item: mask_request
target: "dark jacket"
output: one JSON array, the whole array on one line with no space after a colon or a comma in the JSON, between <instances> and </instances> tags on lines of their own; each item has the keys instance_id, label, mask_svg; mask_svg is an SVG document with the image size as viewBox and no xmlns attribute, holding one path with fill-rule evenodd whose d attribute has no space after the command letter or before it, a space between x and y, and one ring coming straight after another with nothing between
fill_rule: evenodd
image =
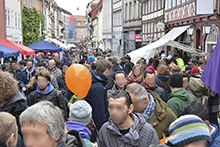
<instances>
[{"instance_id":1,"label":"dark jacket","mask_svg":"<svg viewBox=\"0 0 220 147\"><path fill-rule=\"evenodd\" d=\"M62 66L63 66L61 62L56 62L56 67L57 67L62 70Z\"/></svg>"},{"instance_id":2,"label":"dark jacket","mask_svg":"<svg viewBox=\"0 0 220 147\"><path fill-rule=\"evenodd\" d=\"M163 75L158 75L155 79L156 84L160 87L165 90L167 96L168 95L169 96L171 92L170 85L170 79L169 81L170 77L170 76L166 74L161 74ZM167 80L169 80L167 85L165 89L165 86L167 82Z\"/></svg>"},{"instance_id":3,"label":"dark jacket","mask_svg":"<svg viewBox=\"0 0 220 147\"><path fill-rule=\"evenodd\" d=\"M66 141L59 144L58 145L57 147L81 147L79 144L78 140L77 139L74 135L66 134Z\"/></svg>"},{"instance_id":4,"label":"dark jacket","mask_svg":"<svg viewBox=\"0 0 220 147\"><path fill-rule=\"evenodd\" d=\"M155 111L153 115L149 121L148 123L150 123L154 128L157 131L159 139L162 139L163 137L163 133L167 138L169 135L169 127L171 123L177 119L176 115L173 112L161 98L154 92L150 90L147 90L148 93L151 94L155 101Z\"/></svg>"},{"instance_id":5,"label":"dark jacket","mask_svg":"<svg viewBox=\"0 0 220 147\"><path fill-rule=\"evenodd\" d=\"M149 147L149 145L154 144L156 145L159 144L159 141L157 133L153 127L148 123L147 123L145 119L142 115L134 113L131 113L131 117L132 117L134 121L128 133L124 135L122 135L117 127L110 118L109 121L104 124L101 129L98 136L97 141L99 147Z\"/></svg>"},{"instance_id":6,"label":"dark jacket","mask_svg":"<svg viewBox=\"0 0 220 147\"><path fill-rule=\"evenodd\" d=\"M214 124L210 124L211 128L212 126L214 130L215 128L215 131L211 132L211 142L209 146L210 147L220 147L220 135L219 128Z\"/></svg>"},{"instance_id":7,"label":"dark jacket","mask_svg":"<svg viewBox=\"0 0 220 147\"><path fill-rule=\"evenodd\" d=\"M47 91L44 93L41 92L39 88L39 87L34 91L29 94L28 99L28 104L29 106L33 105L38 102L43 100L47 100L54 103L57 106L63 111L64 119L67 120L67 113L66 106L64 102L64 98L62 93L59 91L53 88L52 84L49 84Z\"/></svg>"},{"instance_id":8,"label":"dark jacket","mask_svg":"<svg viewBox=\"0 0 220 147\"><path fill-rule=\"evenodd\" d=\"M21 130L21 128L19 120L20 114L28 107L25 102L26 98L18 91L16 94L11 100L4 104L3 105L0 109L0 113L1 111L3 112L7 112L11 114L16 117L16 119L18 127L18 131L19 135L22 135Z\"/></svg>"},{"instance_id":9,"label":"dark jacket","mask_svg":"<svg viewBox=\"0 0 220 147\"><path fill-rule=\"evenodd\" d=\"M14 72L11 67L9 70L9 73L12 73L15 79L18 81L20 80L20 75L22 71L21 69L17 67L16 71Z\"/></svg>"},{"instance_id":10,"label":"dark jacket","mask_svg":"<svg viewBox=\"0 0 220 147\"><path fill-rule=\"evenodd\" d=\"M151 88L147 88L146 89L145 82L143 86L145 87L145 89L153 91L158 94L163 101L166 102L169 100L169 95L167 95L167 94L164 89L163 89L157 85L155 83L155 86Z\"/></svg>"},{"instance_id":11,"label":"dark jacket","mask_svg":"<svg viewBox=\"0 0 220 147\"><path fill-rule=\"evenodd\" d=\"M0 147L7 147L6 143L0 140Z\"/></svg>"},{"instance_id":12,"label":"dark jacket","mask_svg":"<svg viewBox=\"0 0 220 147\"><path fill-rule=\"evenodd\" d=\"M128 76L130 72L131 72L133 67L131 63L132 62L126 62L125 65L122 61L120 64L121 66L125 72L127 76Z\"/></svg>"},{"instance_id":13,"label":"dark jacket","mask_svg":"<svg viewBox=\"0 0 220 147\"><path fill-rule=\"evenodd\" d=\"M114 84L114 74L118 71L123 71L123 68L121 66L121 64L120 66L117 62L117 64L113 66L112 71L112 72L109 77L107 85L106 84L107 90L112 89L112 88Z\"/></svg>"},{"instance_id":14,"label":"dark jacket","mask_svg":"<svg viewBox=\"0 0 220 147\"><path fill-rule=\"evenodd\" d=\"M57 78L57 81L60 92L62 90L67 90L68 89L65 81L65 77L63 75L63 74Z\"/></svg>"},{"instance_id":15,"label":"dark jacket","mask_svg":"<svg viewBox=\"0 0 220 147\"><path fill-rule=\"evenodd\" d=\"M62 61L61 59L61 64L64 65L70 66L69 65L70 61L69 63L70 59L69 53L65 53L63 56Z\"/></svg>"},{"instance_id":16,"label":"dark jacket","mask_svg":"<svg viewBox=\"0 0 220 147\"><path fill-rule=\"evenodd\" d=\"M102 73L96 70L92 71L91 70L92 80L92 84L87 96L86 95L85 99L91 106L93 111L92 112L92 117L94 122L97 129L97 130L101 130L100 129L104 123L108 121L109 117L108 107L107 96L107 91L105 87L108 81L108 78ZM96 139L96 132L93 131L92 134L92 140L90 141L95 141Z\"/></svg>"},{"instance_id":17,"label":"dark jacket","mask_svg":"<svg viewBox=\"0 0 220 147\"><path fill-rule=\"evenodd\" d=\"M209 108L209 112L212 113L216 113L220 112L220 99L219 94L212 90L210 90L210 94L208 100Z\"/></svg>"},{"instance_id":18,"label":"dark jacket","mask_svg":"<svg viewBox=\"0 0 220 147\"><path fill-rule=\"evenodd\" d=\"M19 83L21 88L26 87L26 84L28 84L30 80L29 78L28 80L27 74L27 70L26 72L27 68L24 68L21 73L20 76L20 78ZM32 77L35 76L36 72L35 74L36 69L33 67L34 68L32 73L31 74Z\"/></svg>"}]
</instances>

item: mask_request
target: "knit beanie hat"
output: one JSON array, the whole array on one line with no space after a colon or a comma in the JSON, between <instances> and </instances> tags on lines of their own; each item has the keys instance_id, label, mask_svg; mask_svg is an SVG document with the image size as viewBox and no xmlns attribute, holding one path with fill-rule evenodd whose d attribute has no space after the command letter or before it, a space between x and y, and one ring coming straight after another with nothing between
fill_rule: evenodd
<instances>
[{"instance_id":1,"label":"knit beanie hat","mask_svg":"<svg viewBox=\"0 0 220 147\"><path fill-rule=\"evenodd\" d=\"M92 109L89 103L88 103L84 100L79 100L77 101L71 105L69 114L69 118L73 121L75 121L81 123L85 125L88 125L90 122L92 118Z\"/></svg>"},{"instance_id":2,"label":"knit beanie hat","mask_svg":"<svg viewBox=\"0 0 220 147\"><path fill-rule=\"evenodd\" d=\"M169 140L167 144L169 146L182 147L197 141L206 140L209 144L211 140L211 139L208 127L207 126L202 119L195 115L189 114L191 115L185 115L178 118L178 119L171 123L169 130L170 135Z\"/></svg>"},{"instance_id":3,"label":"knit beanie hat","mask_svg":"<svg viewBox=\"0 0 220 147\"><path fill-rule=\"evenodd\" d=\"M182 88L183 86L183 78L181 74L179 73L173 73L170 78L170 86L174 88Z\"/></svg>"}]
</instances>

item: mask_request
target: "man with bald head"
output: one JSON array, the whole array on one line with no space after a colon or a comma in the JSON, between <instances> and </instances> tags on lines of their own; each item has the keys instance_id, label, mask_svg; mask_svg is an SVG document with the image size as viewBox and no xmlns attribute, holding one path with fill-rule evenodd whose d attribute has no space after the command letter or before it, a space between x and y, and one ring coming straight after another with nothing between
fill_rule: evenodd
<instances>
[{"instance_id":1,"label":"man with bald head","mask_svg":"<svg viewBox=\"0 0 220 147\"><path fill-rule=\"evenodd\" d=\"M47 68L51 75L53 75L57 80L57 76L58 77L62 75L62 71L58 68L57 69L55 60L51 60L50 59L49 64L48 68Z\"/></svg>"}]
</instances>

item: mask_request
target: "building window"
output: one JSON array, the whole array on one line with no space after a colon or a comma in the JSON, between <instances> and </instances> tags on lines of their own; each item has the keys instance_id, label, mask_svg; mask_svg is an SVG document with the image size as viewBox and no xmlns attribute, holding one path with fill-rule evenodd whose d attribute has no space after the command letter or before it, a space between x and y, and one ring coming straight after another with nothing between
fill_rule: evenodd
<instances>
[{"instance_id":1,"label":"building window","mask_svg":"<svg viewBox=\"0 0 220 147\"><path fill-rule=\"evenodd\" d=\"M137 13L137 4L135 0L133 3L134 12L133 10L133 17L135 20Z\"/></svg>"},{"instance_id":2,"label":"building window","mask_svg":"<svg viewBox=\"0 0 220 147\"><path fill-rule=\"evenodd\" d=\"M151 5L150 4L150 0L148 2L148 13L150 13Z\"/></svg>"},{"instance_id":3,"label":"building window","mask_svg":"<svg viewBox=\"0 0 220 147\"><path fill-rule=\"evenodd\" d=\"M154 10L154 0L151 0L151 12L155 11Z\"/></svg>"},{"instance_id":4,"label":"building window","mask_svg":"<svg viewBox=\"0 0 220 147\"><path fill-rule=\"evenodd\" d=\"M25 1L27 0L23 0L23 4L25 4Z\"/></svg>"},{"instance_id":5,"label":"building window","mask_svg":"<svg viewBox=\"0 0 220 147\"><path fill-rule=\"evenodd\" d=\"M78 27L77 32L80 32L80 28L79 29Z\"/></svg>"},{"instance_id":6,"label":"building window","mask_svg":"<svg viewBox=\"0 0 220 147\"><path fill-rule=\"evenodd\" d=\"M81 28L81 32L83 32L83 28Z\"/></svg>"},{"instance_id":7,"label":"building window","mask_svg":"<svg viewBox=\"0 0 220 147\"><path fill-rule=\"evenodd\" d=\"M15 28L18 28L18 24L17 19L18 21L17 16L17 12L15 12Z\"/></svg>"},{"instance_id":8,"label":"building window","mask_svg":"<svg viewBox=\"0 0 220 147\"><path fill-rule=\"evenodd\" d=\"M127 4L127 9L126 13L127 17L127 20L129 20L129 4Z\"/></svg>"},{"instance_id":9,"label":"building window","mask_svg":"<svg viewBox=\"0 0 220 147\"><path fill-rule=\"evenodd\" d=\"M11 27L14 27L14 12L15 11L11 10Z\"/></svg>"},{"instance_id":10,"label":"building window","mask_svg":"<svg viewBox=\"0 0 220 147\"><path fill-rule=\"evenodd\" d=\"M154 9L156 12L157 8L157 0L155 0L155 2L154 7L155 5Z\"/></svg>"},{"instance_id":11,"label":"building window","mask_svg":"<svg viewBox=\"0 0 220 147\"><path fill-rule=\"evenodd\" d=\"M83 35L81 35L82 40L83 39Z\"/></svg>"},{"instance_id":12,"label":"building window","mask_svg":"<svg viewBox=\"0 0 220 147\"><path fill-rule=\"evenodd\" d=\"M152 23L151 21L151 33L153 33L154 25L153 21Z\"/></svg>"},{"instance_id":13,"label":"building window","mask_svg":"<svg viewBox=\"0 0 220 147\"><path fill-rule=\"evenodd\" d=\"M20 13L18 13L18 28L21 29L21 25L20 18Z\"/></svg>"},{"instance_id":14,"label":"building window","mask_svg":"<svg viewBox=\"0 0 220 147\"><path fill-rule=\"evenodd\" d=\"M161 9L161 0L158 0L158 9Z\"/></svg>"},{"instance_id":15,"label":"building window","mask_svg":"<svg viewBox=\"0 0 220 147\"><path fill-rule=\"evenodd\" d=\"M150 23L148 23L148 33L150 33Z\"/></svg>"},{"instance_id":16,"label":"building window","mask_svg":"<svg viewBox=\"0 0 220 147\"><path fill-rule=\"evenodd\" d=\"M184 4L186 1L187 0L182 0L182 4Z\"/></svg>"},{"instance_id":17,"label":"building window","mask_svg":"<svg viewBox=\"0 0 220 147\"><path fill-rule=\"evenodd\" d=\"M132 3L130 3L130 11L129 9L130 13L130 20L132 20L132 14L133 10L132 7Z\"/></svg>"},{"instance_id":18,"label":"building window","mask_svg":"<svg viewBox=\"0 0 220 147\"><path fill-rule=\"evenodd\" d=\"M181 4L181 0L177 0L177 6Z\"/></svg>"},{"instance_id":19,"label":"building window","mask_svg":"<svg viewBox=\"0 0 220 147\"><path fill-rule=\"evenodd\" d=\"M80 20L79 22L78 20L78 26L82 25L81 24Z\"/></svg>"},{"instance_id":20,"label":"building window","mask_svg":"<svg viewBox=\"0 0 220 147\"><path fill-rule=\"evenodd\" d=\"M172 7L176 7L176 0L173 0L172 5Z\"/></svg>"}]
</instances>

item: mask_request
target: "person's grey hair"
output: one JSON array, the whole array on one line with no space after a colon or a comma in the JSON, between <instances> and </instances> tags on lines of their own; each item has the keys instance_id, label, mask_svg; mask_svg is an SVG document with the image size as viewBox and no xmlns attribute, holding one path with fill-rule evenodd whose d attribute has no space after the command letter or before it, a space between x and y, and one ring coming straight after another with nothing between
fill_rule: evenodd
<instances>
[{"instance_id":1,"label":"person's grey hair","mask_svg":"<svg viewBox=\"0 0 220 147\"><path fill-rule=\"evenodd\" d=\"M130 94L134 95L134 98L139 102L141 102L142 101L144 97L148 97L148 93L146 89L141 85L136 83L131 83L133 84L129 84L126 89L126 92L127 90Z\"/></svg>"},{"instance_id":2,"label":"person's grey hair","mask_svg":"<svg viewBox=\"0 0 220 147\"><path fill-rule=\"evenodd\" d=\"M58 144L66 141L65 130L64 131L65 126L64 119L62 112L60 108L56 106L52 103L48 101L43 101L36 103L36 104L29 107L20 115L20 120L21 128L24 124L29 123L35 125L35 122L45 124L46 130L51 139L53 139L58 136L60 136L59 140L58 141L57 140Z\"/></svg>"}]
</instances>

